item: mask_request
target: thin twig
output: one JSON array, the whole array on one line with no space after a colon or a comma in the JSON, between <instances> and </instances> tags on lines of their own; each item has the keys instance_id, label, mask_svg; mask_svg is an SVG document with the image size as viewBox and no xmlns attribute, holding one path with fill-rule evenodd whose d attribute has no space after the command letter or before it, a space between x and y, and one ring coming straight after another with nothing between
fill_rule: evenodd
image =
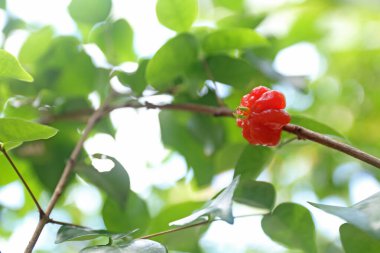
<instances>
[{"instance_id":1,"label":"thin twig","mask_svg":"<svg viewBox=\"0 0 380 253\"><path fill-rule=\"evenodd\" d=\"M37 199L26 181L11 158L8 154L4 147L1 147L0 149L2 153L3 153L7 160L10 164L27 190L32 199L36 206L39 212L40 218L44 216L45 214L45 213L41 207Z\"/></svg>"},{"instance_id":2,"label":"thin twig","mask_svg":"<svg viewBox=\"0 0 380 253\"><path fill-rule=\"evenodd\" d=\"M206 220L196 223L175 228L159 232L141 237L138 239L147 239L163 235L176 232L179 231L184 230L195 227L213 223L213 222L218 221L222 221L222 219L215 219L211 220ZM245 215L235 216L234 219L244 218L256 216L260 215L264 215L262 214L249 214Z\"/></svg>"},{"instance_id":3,"label":"thin twig","mask_svg":"<svg viewBox=\"0 0 380 253\"><path fill-rule=\"evenodd\" d=\"M223 101L220 97L220 95L218 91L217 82L216 84L215 78L213 74L207 61L208 60L204 60L203 63L204 68L207 76L213 84L214 88L215 95L219 106L224 106L224 102Z\"/></svg>"},{"instance_id":4,"label":"thin twig","mask_svg":"<svg viewBox=\"0 0 380 253\"><path fill-rule=\"evenodd\" d=\"M80 225L67 222L59 221L52 219L49 218L48 220L48 224L49 223L60 225L63 225L75 227L82 228L88 228L88 227Z\"/></svg>"},{"instance_id":5,"label":"thin twig","mask_svg":"<svg viewBox=\"0 0 380 253\"><path fill-rule=\"evenodd\" d=\"M376 167L380 169L380 159L367 153L349 145L335 140L321 134L305 128L297 125L289 124L285 126L284 125L283 130L287 131L287 132L295 134L299 139L307 139L321 144L344 153L360 160Z\"/></svg>"},{"instance_id":6,"label":"thin twig","mask_svg":"<svg viewBox=\"0 0 380 253\"><path fill-rule=\"evenodd\" d=\"M66 165L58 183L51 198L45 213L44 219L40 219L39 223L38 223L34 233L31 238L27 247L25 250L25 253L31 253L45 225L50 221L49 217L58 200L62 193L72 171L73 171L75 163L80 153L84 143L88 136L91 131L95 125L103 116L106 112L105 108L106 108L111 97L109 97L103 105L92 114L88 120L87 124L80 138L71 154L69 159L66 163Z\"/></svg>"},{"instance_id":7,"label":"thin twig","mask_svg":"<svg viewBox=\"0 0 380 253\"><path fill-rule=\"evenodd\" d=\"M185 226L175 228L163 231L148 235L138 238L140 239L147 239L163 235L179 231L203 225L210 223L210 221L206 220L201 222Z\"/></svg>"}]
</instances>

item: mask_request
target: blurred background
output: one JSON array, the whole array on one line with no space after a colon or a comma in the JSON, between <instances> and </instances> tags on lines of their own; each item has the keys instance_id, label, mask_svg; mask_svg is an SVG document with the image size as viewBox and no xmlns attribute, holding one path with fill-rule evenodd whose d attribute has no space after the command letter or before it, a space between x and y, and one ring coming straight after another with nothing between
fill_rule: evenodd
<instances>
[{"instance_id":1,"label":"blurred background","mask_svg":"<svg viewBox=\"0 0 380 253\"><path fill-rule=\"evenodd\" d=\"M380 84L380 3L375 0L356 1L346 0L199 0L198 16L190 31L200 37L208 31L220 27L250 27L269 41L270 45L246 51L241 55L255 70L247 83L237 87L229 83L217 82L217 89L225 104L233 110L238 104L241 96L257 85L267 85L283 92L287 99L287 111L292 115L303 115L330 126L352 145L374 155L380 156ZM74 120L51 120L66 113L89 108L97 108L104 97L101 87L95 90L76 85L86 83L99 87L107 81L110 71L120 71L127 74L135 73L142 64L141 59L149 59L176 33L160 24L156 17L156 0L113 0L105 19L83 22L76 16L75 11L97 14L97 9L68 10L71 0L0 0L0 45L7 51L18 57L21 63L35 78L35 83L29 84L0 80L0 102L2 116L39 120L51 124L67 134L60 134L44 144L36 143L23 146L13 152L14 159L45 207L67 158L83 127L82 117ZM100 153L115 157L129 173L131 188L145 205L147 232L159 230L169 222L189 214L229 184L233 176L233 168L245 144L231 119L180 118L178 122L191 120L196 132L203 126L217 134L201 133L193 138L203 145L201 166L213 169L207 179L199 178L195 168L181 150L162 139L163 127L169 123L163 121L158 110L124 108L116 110L103 121L85 144L86 153L90 155ZM275 155L258 179L273 183L277 193L276 203L291 201L304 205L311 211L316 225L319 252L341 252L338 227L343 221L308 205L307 201L336 205L349 206L379 191L380 172L374 168L347 156L307 141L296 141L276 149ZM294 252L270 240L261 229L261 216L237 219L234 225L216 221L207 229L178 235L184 247L177 252ZM5 253L23 251L38 221L37 211L22 185L2 156L0 164L0 250ZM80 224L94 228L104 228L107 195L78 175L74 175L52 216L56 219ZM36 247L36 252L78 252L87 242L54 243L58 225L47 225ZM121 51L117 45L114 52L107 51L96 34L107 40L100 27L116 20L125 20L129 37L124 39ZM140 91L139 100L154 103L191 100L186 95L158 92L150 86ZM115 76L109 81L116 92L128 96L137 90L119 76ZM211 93L210 82L206 81L196 87L197 100ZM111 169L114 164L111 160L92 159L93 166L101 170ZM261 213L257 210L236 203L234 210L236 215ZM190 134L193 128L185 124Z\"/></svg>"}]
</instances>

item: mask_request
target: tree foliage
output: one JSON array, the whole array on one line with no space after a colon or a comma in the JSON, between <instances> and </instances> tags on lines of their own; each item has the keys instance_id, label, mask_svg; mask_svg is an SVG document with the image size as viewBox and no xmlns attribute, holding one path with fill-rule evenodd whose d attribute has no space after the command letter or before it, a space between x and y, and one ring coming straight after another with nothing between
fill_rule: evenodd
<instances>
[{"instance_id":1,"label":"tree foliage","mask_svg":"<svg viewBox=\"0 0 380 253\"><path fill-rule=\"evenodd\" d=\"M6 21L2 29L0 56L0 193L12 184L26 181L25 202L15 208L0 201L0 241L11 237L18 222L32 215L43 220L56 226L57 235L48 247L56 252L209 252L201 241L216 222L234 223L238 219L251 219L239 216L239 209L261 217L261 225L239 233L257 233L272 240L265 252L272 252L271 247L279 248L279 253L294 249L306 252L377 252L379 241L379 193L358 200L351 197L360 189L354 184L363 178L369 178L378 185L380 174L378 170L335 151L284 132L279 146L273 148L248 145L242 135L231 115L243 96L256 86L263 85L283 91L287 99L291 122L374 154L380 154L379 107L380 54L379 5L374 1L283 1L282 5L240 0L157 0L155 9L158 22L173 33L150 58L137 50L135 28L127 19L116 15L113 0L71 0L66 11L76 26L76 33L61 35L52 24L30 24L10 12L6 1L0 1L0 13L4 13ZM125 109L134 110L161 109L154 119L160 127L161 142L168 153L160 158L159 167L167 167L171 159L183 160L186 173L166 186L152 183L147 191L137 191L139 182L134 180L138 171L128 168L128 155L94 154L82 147L86 138L107 134L119 141L117 122L111 117ZM83 208L73 203L73 195L81 188L94 189L102 201L94 214L88 215ZM322 223L319 209L343 219L348 223L329 229L341 238L330 238L317 226ZM10 53L6 46L20 31L28 35L16 54ZM87 49L94 46L106 62L99 65L95 56ZM146 150L155 145L151 140L143 140ZM45 252L43 246L38 245L35 252ZM132 71L126 69L127 65L137 67ZM216 186L219 179L225 187ZM259 252L248 247L246 252ZM252 235L251 248L256 243ZM155 155L146 151L147 157Z\"/></svg>"}]
</instances>

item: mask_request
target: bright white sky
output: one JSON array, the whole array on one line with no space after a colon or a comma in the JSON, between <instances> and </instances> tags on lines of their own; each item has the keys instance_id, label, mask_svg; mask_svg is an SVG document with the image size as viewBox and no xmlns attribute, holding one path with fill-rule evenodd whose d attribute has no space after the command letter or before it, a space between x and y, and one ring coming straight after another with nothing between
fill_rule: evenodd
<instances>
[{"instance_id":1,"label":"bright white sky","mask_svg":"<svg viewBox=\"0 0 380 253\"><path fill-rule=\"evenodd\" d=\"M103 153L113 155L124 164L130 175L133 189L143 195L149 194L149 184L162 185L174 182L186 174L186 165L183 159L177 155L173 156L167 163L161 166L161 160L170 152L161 145L157 110L143 110L123 109L112 113L112 120L118 130L115 139L105 134L100 134L86 142L86 150L90 153ZM270 248L273 253L284 252L284 248L272 242L260 230L260 217L238 219L233 226L220 222L213 224L202 240L203 247L217 253L234 252L234 253L245 252L245 248L249 246L257 250L264 250ZM155 15L155 0L114 0L113 15L117 18L126 18L134 28L136 51L141 56L151 56L174 33L159 24ZM66 11L70 0L12 0L7 2L9 10L15 15L30 23L46 24L53 25L60 34L71 34L75 32L75 25ZM312 44L300 43L282 51L275 60L274 66L281 74L304 75L315 78L320 74L324 66L322 58ZM24 221L19 223L9 241L0 240L1 250L5 252L22 252L37 222L35 213L31 213ZM83 185L75 189L68 189L75 192L72 198L66 201L75 203L89 216L94 215L101 206L100 196L96 189L87 185ZM352 199L354 203L380 190L379 183L365 175L362 177L357 177L352 182ZM310 207L318 224L318 228L334 238L338 236L338 226L343 222L339 219ZM24 198L21 184L14 183L0 190L0 203L4 203L8 206L16 208L23 204ZM25 32L17 32L5 44L5 49L16 55L27 35ZM50 226L43 234L38 247L49 251L56 232L54 227ZM304 205L306 201L318 201L311 191L306 189L301 193L297 194L294 200ZM232 177L232 173L226 173L215 182L216 190L229 184ZM57 218L67 219L67 215L62 209L55 212ZM95 226L101 226L101 221L97 219L88 220ZM0 27L3 27L3 14L0 10ZM283 90L294 98L294 92ZM278 4L285 1L273 1Z\"/></svg>"}]
</instances>

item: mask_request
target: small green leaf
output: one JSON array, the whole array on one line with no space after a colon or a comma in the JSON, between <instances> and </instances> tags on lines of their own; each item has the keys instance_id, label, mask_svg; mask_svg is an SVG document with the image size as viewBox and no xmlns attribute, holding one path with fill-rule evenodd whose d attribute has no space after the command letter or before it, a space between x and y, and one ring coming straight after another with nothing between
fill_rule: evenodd
<instances>
[{"instance_id":1,"label":"small green leaf","mask_svg":"<svg viewBox=\"0 0 380 253\"><path fill-rule=\"evenodd\" d=\"M32 141L51 138L53 136L57 133L57 129L44 125L20 119L12 118L0 118L0 141L5 147L8 145L12 145L12 147L14 143L20 143L28 141Z\"/></svg>"},{"instance_id":2,"label":"small green leaf","mask_svg":"<svg viewBox=\"0 0 380 253\"><path fill-rule=\"evenodd\" d=\"M217 23L218 27L229 28L239 27L244 28L248 28L252 29L259 25L264 19L265 16L252 16L244 14L238 14L234 15L228 16L227 17L220 19Z\"/></svg>"},{"instance_id":3,"label":"small green leaf","mask_svg":"<svg viewBox=\"0 0 380 253\"><path fill-rule=\"evenodd\" d=\"M133 31L131 27L127 21L123 19L118 20L113 22L106 22L101 24L97 26L91 31L89 40L94 43L98 45L105 55L110 63L116 65L128 61L134 61L136 57L133 47Z\"/></svg>"},{"instance_id":4,"label":"small green leaf","mask_svg":"<svg viewBox=\"0 0 380 253\"><path fill-rule=\"evenodd\" d=\"M267 147L251 145L247 145L243 151L237 163L235 168L235 172L234 176L241 175L243 180L250 179L256 179L260 174L269 162L273 155L273 151Z\"/></svg>"},{"instance_id":5,"label":"small green leaf","mask_svg":"<svg viewBox=\"0 0 380 253\"><path fill-rule=\"evenodd\" d=\"M137 233L142 235L147 228L150 222L150 216L147 205L143 199L139 197L135 192L129 191L127 201L125 205L121 207L109 197L105 202L102 211L103 220L108 230L119 232L122 232L134 230L138 229Z\"/></svg>"},{"instance_id":6,"label":"small green leaf","mask_svg":"<svg viewBox=\"0 0 380 253\"><path fill-rule=\"evenodd\" d=\"M139 64L138 68L135 73L118 72L117 76L121 83L125 85L130 87L137 95L141 95L142 93L145 89L147 85L147 81L145 76L146 70L149 60L145 59L144 59L139 62Z\"/></svg>"},{"instance_id":7,"label":"small green leaf","mask_svg":"<svg viewBox=\"0 0 380 253\"><path fill-rule=\"evenodd\" d=\"M274 186L271 184L266 182L250 180L242 180L239 184L235 192L234 200L240 203L245 204L257 208L272 210L275 202L276 194Z\"/></svg>"},{"instance_id":8,"label":"small green leaf","mask_svg":"<svg viewBox=\"0 0 380 253\"><path fill-rule=\"evenodd\" d=\"M6 9L6 0L0 0L0 9Z\"/></svg>"},{"instance_id":9,"label":"small green leaf","mask_svg":"<svg viewBox=\"0 0 380 253\"><path fill-rule=\"evenodd\" d=\"M127 244L121 245L110 245L94 246L86 248L80 251L82 253L166 253L168 252L166 248L161 244L157 242L145 239L139 239L131 242Z\"/></svg>"},{"instance_id":10,"label":"small green leaf","mask_svg":"<svg viewBox=\"0 0 380 253\"><path fill-rule=\"evenodd\" d=\"M4 50L0 49L0 78L10 78L17 79L22 81L31 82L33 81L33 77L25 71L16 58L12 55Z\"/></svg>"},{"instance_id":11,"label":"small green leaf","mask_svg":"<svg viewBox=\"0 0 380 253\"><path fill-rule=\"evenodd\" d=\"M369 235L353 225L349 224L350 223L346 223L340 226L339 232L340 230L340 236L343 247L346 253L378 253L380 248L380 240Z\"/></svg>"},{"instance_id":12,"label":"small green leaf","mask_svg":"<svg viewBox=\"0 0 380 253\"><path fill-rule=\"evenodd\" d=\"M77 169L77 173L98 187L106 192L109 197L117 201L120 206L124 207L127 201L130 187L130 183L129 176L127 172L121 164L114 158L109 156L101 155L97 155L104 159L109 159L114 163L114 167L110 171L100 172L91 166L82 166Z\"/></svg>"},{"instance_id":13,"label":"small green leaf","mask_svg":"<svg viewBox=\"0 0 380 253\"><path fill-rule=\"evenodd\" d=\"M108 16L111 10L112 4L112 0L72 0L68 7L69 13L74 20L79 23L83 23L91 25L105 20Z\"/></svg>"},{"instance_id":14,"label":"small green leaf","mask_svg":"<svg viewBox=\"0 0 380 253\"><path fill-rule=\"evenodd\" d=\"M253 76L253 70L252 66L245 61L241 59L235 58L225 55L218 55L210 57L207 61L211 72L214 79L219 82L230 85L237 88L241 88L245 86L252 80Z\"/></svg>"},{"instance_id":15,"label":"small green leaf","mask_svg":"<svg viewBox=\"0 0 380 253\"><path fill-rule=\"evenodd\" d=\"M273 240L285 245L290 248L300 249L307 253L316 253L315 228L310 212L304 207L300 205L292 203L282 203L274 209L273 213L264 216L261 222L263 231Z\"/></svg>"},{"instance_id":16,"label":"small green leaf","mask_svg":"<svg viewBox=\"0 0 380 253\"><path fill-rule=\"evenodd\" d=\"M350 207L343 207L311 203L310 204L326 212L339 217L354 225L363 230L380 239L380 230L378 225L380 218L380 211L379 213L380 205L380 191L366 199Z\"/></svg>"},{"instance_id":17,"label":"small green leaf","mask_svg":"<svg viewBox=\"0 0 380 253\"><path fill-rule=\"evenodd\" d=\"M46 53L52 41L53 35L53 30L51 26L47 26L31 34L27 39L23 45L20 50L19 57L20 62L26 65L29 69L33 69L34 65L37 63L38 59Z\"/></svg>"},{"instance_id":18,"label":"small green leaf","mask_svg":"<svg viewBox=\"0 0 380 253\"><path fill-rule=\"evenodd\" d=\"M195 37L189 34L180 34L170 40L158 50L148 64L146 76L149 83L156 89L161 90L168 88L172 85L171 82L176 78L184 74L185 71L197 60L198 48L197 42Z\"/></svg>"},{"instance_id":19,"label":"small green leaf","mask_svg":"<svg viewBox=\"0 0 380 253\"><path fill-rule=\"evenodd\" d=\"M322 134L334 136L339 137L345 139L345 137L340 133L329 126L309 118L303 116L293 115L292 115L291 119L291 123L294 124L299 125Z\"/></svg>"},{"instance_id":20,"label":"small green leaf","mask_svg":"<svg viewBox=\"0 0 380 253\"><path fill-rule=\"evenodd\" d=\"M245 0L213 0L216 6L219 6L227 8L233 11L239 11L244 9L244 4Z\"/></svg>"},{"instance_id":21,"label":"small green leaf","mask_svg":"<svg viewBox=\"0 0 380 253\"><path fill-rule=\"evenodd\" d=\"M91 240L100 237L113 237L117 236L118 238L122 237L126 237L131 233L118 234L112 233L106 230L94 230L89 228L79 227L75 226L63 225L58 230L55 242L56 244L68 241L82 241Z\"/></svg>"},{"instance_id":22,"label":"small green leaf","mask_svg":"<svg viewBox=\"0 0 380 253\"><path fill-rule=\"evenodd\" d=\"M234 224L234 219L232 211L232 203L234 192L237 186L239 181L239 177L236 177L227 188L222 191L217 197L206 204L205 207L186 217L176 221L170 223L170 226L183 226L195 223L201 221L207 220L207 215L210 221L217 217L227 222L227 223Z\"/></svg>"},{"instance_id":23,"label":"small green leaf","mask_svg":"<svg viewBox=\"0 0 380 253\"><path fill-rule=\"evenodd\" d=\"M216 30L215 32L211 33L204 38L202 46L204 50L208 53L217 53L223 51L237 49L242 49L256 47L260 46L264 46L268 44L268 41L263 37L254 31L250 29L246 28L226 28L224 29Z\"/></svg>"},{"instance_id":24,"label":"small green leaf","mask_svg":"<svg viewBox=\"0 0 380 253\"><path fill-rule=\"evenodd\" d=\"M197 16L198 12L198 0L157 0L156 10L157 16L160 23L168 28L178 32L182 32L186 31L191 27Z\"/></svg>"}]
</instances>

